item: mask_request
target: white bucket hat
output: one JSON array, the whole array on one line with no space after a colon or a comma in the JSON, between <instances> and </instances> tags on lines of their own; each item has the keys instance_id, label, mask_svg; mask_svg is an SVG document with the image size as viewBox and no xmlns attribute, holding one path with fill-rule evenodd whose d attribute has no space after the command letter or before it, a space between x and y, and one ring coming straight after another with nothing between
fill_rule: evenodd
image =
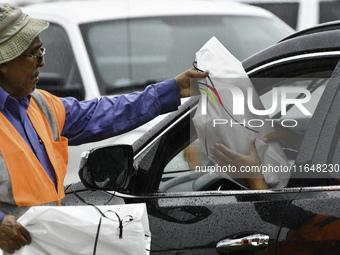
<instances>
[{"instance_id":1,"label":"white bucket hat","mask_svg":"<svg viewBox=\"0 0 340 255\"><path fill-rule=\"evenodd\" d=\"M20 9L9 4L5 4L1 3L0 6L0 63L5 63L21 55L30 45L35 38L44 30L48 28L49 24L48 22L31 18Z\"/></svg>"}]
</instances>

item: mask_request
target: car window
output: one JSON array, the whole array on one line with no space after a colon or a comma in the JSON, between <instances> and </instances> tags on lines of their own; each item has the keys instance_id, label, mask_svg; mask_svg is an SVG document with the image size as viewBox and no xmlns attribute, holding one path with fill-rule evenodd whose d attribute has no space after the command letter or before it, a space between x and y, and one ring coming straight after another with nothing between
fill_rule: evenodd
<instances>
[{"instance_id":1,"label":"car window","mask_svg":"<svg viewBox=\"0 0 340 255\"><path fill-rule=\"evenodd\" d=\"M68 35L62 27L54 23L50 23L49 29L45 30L41 33L41 37L43 45L46 49L46 54L44 57L45 61L45 65L41 70L39 82L36 86L42 88L58 96L73 96L80 100L84 99L84 90L82 81Z\"/></svg>"},{"instance_id":2,"label":"car window","mask_svg":"<svg viewBox=\"0 0 340 255\"><path fill-rule=\"evenodd\" d=\"M302 105L309 113L313 114L329 79L330 78L307 78L300 78L288 79L284 81L278 81L279 85L277 88L283 87L288 88L302 88L307 91L311 92L311 99L307 102ZM296 132L304 133L307 129L311 116L306 115L295 105L286 105L286 114L282 116L281 107L277 107L275 112L269 115L269 118L274 119L279 119L282 121L277 121L283 123L282 120L296 120L288 125ZM269 109L272 104L273 90L269 90L269 91L261 95L260 98L263 104L265 109ZM295 99L304 97L306 96L302 93L287 94L287 98L291 99ZM282 98L278 97L278 105L281 105L281 99ZM275 79L269 79L274 82L275 82Z\"/></svg>"},{"instance_id":3,"label":"car window","mask_svg":"<svg viewBox=\"0 0 340 255\"><path fill-rule=\"evenodd\" d=\"M319 23L321 23L338 20L340 19L340 2L338 1L320 1L319 4L320 15L319 18Z\"/></svg>"},{"instance_id":4,"label":"car window","mask_svg":"<svg viewBox=\"0 0 340 255\"><path fill-rule=\"evenodd\" d=\"M140 85L142 89L151 82L171 78L191 66L196 52L213 36L217 37L229 50L236 57L241 60L275 43L291 33L281 23L261 17L230 16L213 15L215 16L184 16L143 18L127 20L118 20L102 22L82 24L81 29L100 88L102 94L112 93L129 89L135 90Z\"/></svg>"},{"instance_id":5,"label":"car window","mask_svg":"<svg viewBox=\"0 0 340 255\"><path fill-rule=\"evenodd\" d=\"M255 3L246 1L243 1L246 3L263 8L271 12L280 18L293 28L296 29L297 27L298 16L300 3L298 1L294 2L295 1L283 2L277 2L273 3L267 2L268 3L259 1Z\"/></svg>"},{"instance_id":6,"label":"car window","mask_svg":"<svg viewBox=\"0 0 340 255\"><path fill-rule=\"evenodd\" d=\"M216 174L209 174L213 162L202 152L197 138L190 145L186 147L173 158L165 167L163 177L166 177L160 185L160 190L168 192L181 191L196 191L195 187L214 189L242 189L242 187L235 185L229 181L222 181L220 176ZM311 99L304 105L309 112L313 114L332 73L331 70L327 72L323 72L300 76L296 78L274 79L253 79L254 84L261 84L262 87L265 82L269 84L259 91L260 98L266 109L270 108L272 101L272 87L283 88L299 87L308 90L311 94ZM269 116L273 119L278 119L280 123L285 120L295 120L295 122L286 125L296 132L305 134L310 120L312 116L305 116L298 107L287 105L287 115L282 115L279 108ZM287 154L289 162L293 164L297 153L293 153L289 150ZM298 98L301 93L291 94L289 98ZM198 186L196 179L200 178L204 180ZM204 174L211 179L202 178ZM168 178L172 178L170 182Z\"/></svg>"}]
</instances>

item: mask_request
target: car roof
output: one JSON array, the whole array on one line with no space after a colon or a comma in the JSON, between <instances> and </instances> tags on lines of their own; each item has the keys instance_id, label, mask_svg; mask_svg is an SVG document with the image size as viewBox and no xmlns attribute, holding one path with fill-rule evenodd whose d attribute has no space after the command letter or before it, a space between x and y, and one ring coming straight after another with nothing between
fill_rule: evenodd
<instances>
[{"instance_id":1,"label":"car roof","mask_svg":"<svg viewBox=\"0 0 340 255\"><path fill-rule=\"evenodd\" d=\"M261 8L231 1L195 0L117 0L113 1L107 0L102 0L92 1L71 1L51 2L34 4L22 7L23 10L34 16L35 13L43 14L47 17L52 15L72 19L78 23L84 23L92 21L97 21L115 18L120 19L130 17L143 17L158 16L181 15L207 15L211 14L218 15L220 14L237 15L258 16L278 19L275 15Z\"/></svg>"},{"instance_id":2,"label":"car roof","mask_svg":"<svg viewBox=\"0 0 340 255\"><path fill-rule=\"evenodd\" d=\"M302 30L299 31L287 37L280 41L283 41L301 36L309 34L319 33L321 32L335 30L339 30L340 28L340 20L336 20L338 21L333 21L319 24L315 26Z\"/></svg>"},{"instance_id":3,"label":"car roof","mask_svg":"<svg viewBox=\"0 0 340 255\"><path fill-rule=\"evenodd\" d=\"M303 55L311 53L318 54L323 54L326 52L333 52L333 57L339 57L340 53L340 23L336 22L331 22L331 23L315 26L303 31L300 31L265 49L251 56L243 61L242 62L244 69L248 72L258 68L266 63L275 61L295 55Z\"/></svg>"}]
</instances>

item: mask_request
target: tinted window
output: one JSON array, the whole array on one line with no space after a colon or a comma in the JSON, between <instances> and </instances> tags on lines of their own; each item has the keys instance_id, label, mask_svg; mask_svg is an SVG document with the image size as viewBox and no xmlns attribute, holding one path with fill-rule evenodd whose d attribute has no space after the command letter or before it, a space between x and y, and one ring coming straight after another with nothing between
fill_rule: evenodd
<instances>
[{"instance_id":1,"label":"tinted window","mask_svg":"<svg viewBox=\"0 0 340 255\"><path fill-rule=\"evenodd\" d=\"M114 21L85 24L81 26L83 34L102 93L114 92L127 86L136 90L130 85L144 85L153 81L157 81L171 78L192 66L196 53L212 36L216 36L234 56L241 60L275 43L291 33L272 20L258 17L222 16L161 17Z\"/></svg>"},{"instance_id":2,"label":"tinted window","mask_svg":"<svg viewBox=\"0 0 340 255\"><path fill-rule=\"evenodd\" d=\"M303 104L303 106L309 113L313 114L327 84L329 80L328 78L297 78L293 79L288 79L282 82L280 78L278 87L293 88L302 88L309 91L311 95L311 99L306 103ZM272 119L291 119L297 121L294 123L289 124L296 127L291 128L296 132L304 133L307 129L311 116L306 115L295 105L286 105L286 114L282 116L281 108L277 107L275 112L269 116ZM269 91L261 95L260 98L263 104L265 109L269 109L272 105L272 90ZM287 94L287 98L292 99L304 98L306 94L292 93ZM280 96L279 98L278 105L281 105ZM270 79L271 81L275 82L275 79ZM277 86L274 82L273 86Z\"/></svg>"},{"instance_id":3,"label":"tinted window","mask_svg":"<svg viewBox=\"0 0 340 255\"><path fill-rule=\"evenodd\" d=\"M286 75L280 72L279 76L274 75L276 72L272 70L272 74L265 78L253 78L252 81L260 96L266 110L270 108L272 103L272 87L299 87L310 91L311 99L303 106L313 115L317 105L328 83L333 71L332 61L329 61L328 65L318 69L327 69L328 71L323 70L317 71L312 68L305 70L300 64L299 73L295 77L285 78L268 78L271 76L278 77ZM197 166L206 166L207 171L211 165L211 162L203 152L198 140L193 140L188 147L183 143L184 149L175 155L169 162L164 169L162 180L159 187L160 191L168 192L189 191L196 191L193 187L195 181L200 175L195 170ZM296 121L296 126L291 128L296 132L305 134L312 116L306 116L295 106L287 105L287 115L281 115L280 108L268 117L281 120L288 119L292 119ZM239 187L219 179L222 177L206 174L211 178L202 183L211 189L219 188L228 189L239 189ZM293 154L288 157L290 163L294 163L294 157L298 154ZM288 98L297 98L300 94L289 94ZM290 62L292 71L297 68ZM286 125L294 125L294 123L287 122ZM305 65L313 65L312 61ZM291 73L286 68L285 73ZM281 69L278 65L277 69Z\"/></svg>"}]
</instances>

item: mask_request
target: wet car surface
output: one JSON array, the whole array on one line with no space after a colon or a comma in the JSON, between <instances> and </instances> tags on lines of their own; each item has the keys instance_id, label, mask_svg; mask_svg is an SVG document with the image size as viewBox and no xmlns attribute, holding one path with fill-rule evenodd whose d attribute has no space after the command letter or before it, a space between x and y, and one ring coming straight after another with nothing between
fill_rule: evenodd
<instances>
[{"instance_id":1,"label":"wet car surface","mask_svg":"<svg viewBox=\"0 0 340 255\"><path fill-rule=\"evenodd\" d=\"M87 188L80 183L70 185L66 187L67 196L63 201L63 205L83 205L81 201L75 197L74 191L86 201L97 204L146 203L152 236L151 254L337 254L340 250L339 220L340 216L340 196L339 175L336 170L331 177L330 171L316 172L311 170L313 166L337 167L340 162L340 92L339 88L340 78L340 23L336 22L298 33L243 61L243 65L262 99L275 86L287 85L307 87L312 93L313 101L310 107L313 115L309 117L298 115L292 107L286 116L279 116L280 120L294 116L299 123L294 129L305 134L300 150L288 154L296 169L307 169L302 177L297 170L292 173L287 187L280 189L258 190L247 190L228 180L211 175L207 176L195 173L183 156L183 152L190 145L194 145L197 137L192 124L192 117L196 109L198 98L193 97L144 135L132 145L132 153L118 159L124 161L134 159L130 168L108 171L103 177L112 177L114 172L125 176L113 188L102 186ZM251 240L253 235L259 235L266 240L263 247L256 246L260 239ZM114 156L114 151L120 146L104 148L102 152ZM105 159L91 162L93 168L99 165L105 164ZM233 245L220 246L222 240Z\"/></svg>"}]
</instances>

